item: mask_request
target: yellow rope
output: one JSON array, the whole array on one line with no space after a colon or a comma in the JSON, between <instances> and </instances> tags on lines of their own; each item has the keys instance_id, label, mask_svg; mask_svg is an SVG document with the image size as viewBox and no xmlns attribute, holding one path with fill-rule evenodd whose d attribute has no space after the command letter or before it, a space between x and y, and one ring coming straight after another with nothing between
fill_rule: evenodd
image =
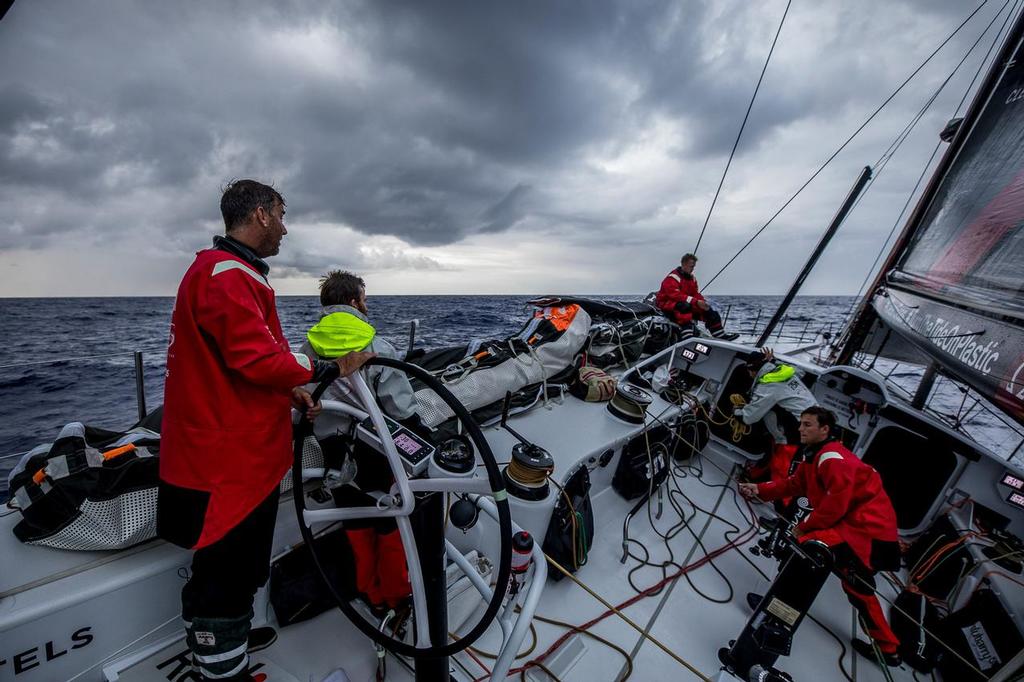
<instances>
[{"instance_id":1,"label":"yellow rope","mask_svg":"<svg viewBox=\"0 0 1024 682\"><path fill-rule=\"evenodd\" d=\"M508 465L508 472L510 477L517 482L529 486L539 486L553 471L553 467L542 469L537 469L521 464L518 460L512 459Z\"/></svg>"},{"instance_id":2,"label":"yellow rope","mask_svg":"<svg viewBox=\"0 0 1024 682\"><path fill-rule=\"evenodd\" d=\"M714 419L712 414L706 408L703 404L698 403L699 408L709 423L718 426L729 426L732 430L731 440L735 443L739 442L747 435L751 432L752 428L739 419L734 416L729 417L723 421L719 422ZM730 398L735 406L740 406L746 402L739 394L733 394ZM743 402L736 403L736 398Z\"/></svg>"}]
</instances>

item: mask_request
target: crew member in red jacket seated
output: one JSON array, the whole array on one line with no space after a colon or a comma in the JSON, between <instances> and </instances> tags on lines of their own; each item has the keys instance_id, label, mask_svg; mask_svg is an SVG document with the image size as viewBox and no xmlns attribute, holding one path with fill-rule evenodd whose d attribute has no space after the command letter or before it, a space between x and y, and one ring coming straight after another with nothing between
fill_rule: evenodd
<instances>
[{"instance_id":1,"label":"crew member in red jacket seated","mask_svg":"<svg viewBox=\"0 0 1024 682\"><path fill-rule=\"evenodd\" d=\"M767 502L785 497L806 496L814 509L794 530L794 535L800 542L818 540L830 548L847 597L860 615L864 626L889 666L900 665L899 640L889 626L875 595L875 573L881 570L897 570L900 562L896 514L877 471L859 459L836 439L836 421L833 413L818 405L802 412L799 426L803 463L786 479L764 483L739 483L739 492L746 498L758 497ZM876 661L871 644L856 638L852 644L859 654ZM762 596L750 593L747 602L755 609Z\"/></svg>"},{"instance_id":2,"label":"crew member in red jacket seated","mask_svg":"<svg viewBox=\"0 0 1024 682\"><path fill-rule=\"evenodd\" d=\"M688 253L682 256L680 266L672 270L663 280L655 300L656 304L667 316L685 329L693 329L696 321L702 321L713 337L725 340L733 340L739 336L735 333L729 333L724 330L721 317L711 306L700 293L698 284L693 272L698 259L694 254Z\"/></svg>"}]
</instances>

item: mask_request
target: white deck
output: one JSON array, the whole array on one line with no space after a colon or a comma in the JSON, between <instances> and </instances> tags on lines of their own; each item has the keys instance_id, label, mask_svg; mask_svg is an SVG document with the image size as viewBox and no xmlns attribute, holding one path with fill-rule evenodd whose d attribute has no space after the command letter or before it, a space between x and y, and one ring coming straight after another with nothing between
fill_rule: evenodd
<instances>
[{"instance_id":1,"label":"white deck","mask_svg":"<svg viewBox=\"0 0 1024 682\"><path fill-rule=\"evenodd\" d=\"M137 620L133 648L167 646L121 675L126 680L167 680L177 664L166 662L185 647L172 639L180 632L175 616L181 580L172 578L188 561L188 554L158 541L121 554L75 553L19 545L9 533L17 514L0 519L0 534L6 536L4 568L0 586L0 632L12 622L29 622L33 613L32 601L42 595L80 602L86 613L101 611L96 624ZM623 610L626 615L710 679L719 674L718 650L739 634L749 614L744 597L748 591L763 592L768 584L738 552L774 575L775 563L750 555L745 547L727 552L714 561L732 585L732 601L720 605L700 597L682 576L668 583L661 593L643 599ZM309 621L279 630L279 640L253 660L267 661L300 682L323 680L331 671L342 667L353 681L373 680L377 659L372 645L335 609ZM610 418L603 404L587 404L566 396L565 403L551 410L539 408L509 421L522 435L549 449L556 461L556 475L564 476L577 463L625 441L641 429ZM626 579L636 560L620 563L622 521L634 502L624 500L608 486L616 460L609 466L592 472L595 536L588 562L576 576L613 605L635 596ZM751 525L725 473L731 469L728 457L713 444L705 452L702 477L680 467L666 485L745 530ZM613 614L592 627L590 631L617 644L633 657L633 680L676 680L699 679ZM841 650L837 641L809 620L802 625L793 644L794 655L775 664L801 681L843 679L835 663ZM881 670L849 650L854 614L835 578L831 578L811 612L848 644L845 665L857 680L884 680ZM563 681L623 680L625 669L623 655L592 639L581 638L586 651L570 667L556 654L544 661ZM568 579L547 584L537 615L583 624L605 611L605 607ZM711 552L726 544L727 524L698 510L691 522L669 542L677 562L688 564L703 558L705 551L696 545L695 532ZM646 545L654 562L668 557L665 543L652 529L647 514L641 511L631 523L631 537ZM90 607L90 599L102 597L104 587L130 582L138 572L138 601ZM709 564L689 573L698 588L717 599L729 596L729 587ZM296 541L295 520L290 500L282 501L275 552ZM453 669L465 680L486 677L491 660L478 656L483 666L464 653L452 659ZM537 645L524 661L543 653L566 629L536 621ZM504 461L514 439L507 433L492 427L485 431L499 461ZM413 677L393 656L388 656L388 680L409 680ZM500 640L496 624L475 646L479 650L494 652ZM9 657L36 641L43 653L46 633L28 643L4 644L0 656ZM678 522L678 515L666 501L663 518L654 522L663 532ZM648 568L633 574L644 588L661 579L660 571ZM57 577L47 586L10 595L20 587L54 573ZM42 667L17 676L18 681L62 679L36 674ZM0 681L15 680L10 663L0 666ZM102 665L76 679L102 680ZM892 670L893 679L911 679L910 669ZM273 612L265 606L256 619L273 621ZM657 400L651 410L656 414L668 406ZM531 679L549 679L535 667ZM271 674L269 680L289 678ZM122 636L122 646L133 639Z\"/></svg>"},{"instance_id":2,"label":"white deck","mask_svg":"<svg viewBox=\"0 0 1024 682\"><path fill-rule=\"evenodd\" d=\"M764 591L768 583L734 549L714 561L733 585L732 601L717 605L698 596L683 577L670 582L660 594L643 599L624 610L625 614L709 678L716 676L720 668L716 651L738 635L749 614L744 597L747 591ZM301 680L319 680L338 667L344 668L351 680L372 680L376 663L371 644L347 625L347 621L335 610L310 621L280 630L279 642L260 655ZM576 576L611 603L617 604L635 595L625 579L635 562L619 563L621 520L632 505L609 489L594 500L596 519L595 541L587 563ZM678 680L699 679L613 614L590 629L633 655L633 680ZM798 680L842 679L835 663L841 650L837 641L808 619L800 628L793 644L794 656L780 659L777 665ZM847 642L846 669L858 680L885 680L880 669L855 655L848 646L855 614L835 578L830 579L810 613ZM547 585L538 615L580 625L602 614L606 608L568 579ZM622 655L594 640L583 637L587 652L570 670L559 670L550 658L547 663L564 682L590 682L623 679L624 661ZM699 505L745 528L743 517L733 500L733 488L709 487L693 476L678 479L682 492ZM690 524L711 552L727 543L722 535L729 527L716 519L706 526L709 517L700 511ZM668 558L663 543L652 531L646 515L638 514L631 526L631 536L647 544L655 561ZM717 599L728 596L728 586L709 564L689 574L698 588ZM689 563L704 556L690 533L684 530L670 543L678 561ZM535 621L539 643L525 661L541 653L565 633L565 629ZM453 666L472 680L488 672L465 653L453 660ZM388 680L414 679L394 658L389 656ZM493 652L499 637L496 625L474 647ZM723 472L707 464L703 480L717 486L726 481ZM654 568L634 574L643 587L661 579ZM667 505L664 517L655 523L664 531L679 519ZM773 576L775 563L747 554L749 558ZM908 668L891 670L894 679L912 679ZM536 668L532 669L536 679L548 679ZM478 656L485 666L491 661Z\"/></svg>"}]
</instances>

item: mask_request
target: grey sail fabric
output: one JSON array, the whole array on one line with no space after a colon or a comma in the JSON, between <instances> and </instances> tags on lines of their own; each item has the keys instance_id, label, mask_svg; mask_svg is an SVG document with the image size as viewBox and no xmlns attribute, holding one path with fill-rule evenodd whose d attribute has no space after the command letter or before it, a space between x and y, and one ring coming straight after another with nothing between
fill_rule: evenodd
<instances>
[{"instance_id":1,"label":"grey sail fabric","mask_svg":"<svg viewBox=\"0 0 1024 682\"><path fill-rule=\"evenodd\" d=\"M949 374L969 384L1019 422L1024 423L1024 61L1020 42L1016 43L1012 60L996 62L1007 66L980 96L958 135L907 228L909 236L871 304L883 328L860 347L888 357L905 359L917 353L922 363L936 362ZM889 329L900 338L890 342Z\"/></svg>"},{"instance_id":2,"label":"grey sail fabric","mask_svg":"<svg viewBox=\"0 0 1024 682\"><path fill-rule=\"evenodd\" d=\"M446 383L446 387L469 409L473 410L500 400L510 391L516 391L525 386L544 381L572 364L573 359L583 346L590 328L591 317L584 310L579 309L566 329L554 340L534 346L512 347L519 351L495 366L468 371ZM435 392L427 387L416 392L417 410L425 424L432 427L442 423L453 416L451 409Z\"/></svg>"}]
</instances>

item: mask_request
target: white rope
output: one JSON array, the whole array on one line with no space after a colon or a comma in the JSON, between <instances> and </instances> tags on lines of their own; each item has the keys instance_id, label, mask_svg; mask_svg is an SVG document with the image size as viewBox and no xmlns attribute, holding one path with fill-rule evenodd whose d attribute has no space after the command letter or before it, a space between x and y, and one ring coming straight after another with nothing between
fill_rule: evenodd
<instances>
[{"instance_id":1,"label":"white rope","mask_svg":"<svg viewBox=\"0 0 1024 682\"><path fill-rule=\"evenodd\" d=\"M173 616L127 644L98 662L87 668L68 680L67 682L73 682L98 667L108 663L117 656L135 644L156 632L176 619L180 618L180 614L176 612Z\"/></svg>"}]
</instances>

